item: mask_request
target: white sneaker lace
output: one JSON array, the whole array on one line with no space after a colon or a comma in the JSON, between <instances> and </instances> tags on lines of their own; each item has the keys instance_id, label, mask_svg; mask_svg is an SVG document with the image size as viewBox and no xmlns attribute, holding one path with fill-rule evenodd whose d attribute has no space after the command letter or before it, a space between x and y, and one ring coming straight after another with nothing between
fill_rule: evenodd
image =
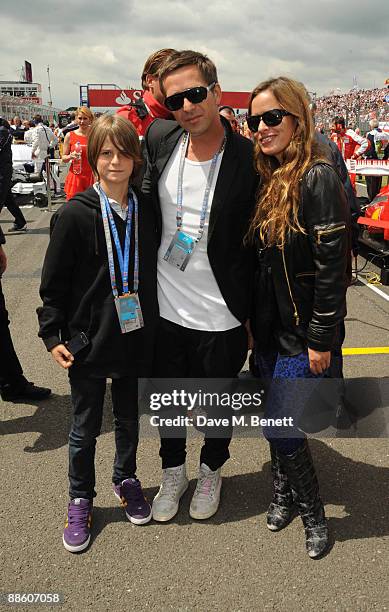
<instances>
[{"instance_id":1,"label":"white sneaker lace","mask_svg":"<svg viewBox=\"0 0 389 612\"><path fill-rule=\"evenodd\" d=\"M160 493L159 492L160 497L166 497L173 500L175 499L178 486L178 482L180 474L176 472L164 471L163 473L163 477L161 486Z\"/></svg>"}]
</instances>

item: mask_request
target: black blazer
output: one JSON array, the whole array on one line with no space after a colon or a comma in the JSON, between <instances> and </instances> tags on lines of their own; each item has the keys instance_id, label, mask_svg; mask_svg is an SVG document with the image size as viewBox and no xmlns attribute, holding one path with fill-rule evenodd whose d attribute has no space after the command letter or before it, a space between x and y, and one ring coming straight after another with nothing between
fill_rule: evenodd
<instances>
[{"instance_id":1,"label":"black blazer","mask_svg":"<svg viewBox=\"0 0 389 612\"><path fill-rule=\"evenodd\" d=\"M210 210L207 249L210 264L223 297L229 309L236 318L242 322L248 318L252 287L252 280L254 259L252 249L244 246L243 242L255 204L255 198L258 180L253 163L253 146L251 141L233 132L228 122L222 119L226 130L227 140ZM146 169L143 181L142 189L146 194L151 195L156 210L157 228L160 241L163 222L158 192L158 181L177 143L184 131L176 121L156 119L150 126L145 136Z\"/></svg>"}]
</instances>

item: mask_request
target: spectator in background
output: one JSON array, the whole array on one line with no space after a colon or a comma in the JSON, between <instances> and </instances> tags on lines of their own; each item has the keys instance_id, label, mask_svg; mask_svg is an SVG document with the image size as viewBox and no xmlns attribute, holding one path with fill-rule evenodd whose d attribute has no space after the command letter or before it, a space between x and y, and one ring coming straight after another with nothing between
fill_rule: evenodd
<instances>
[{"instance_id":1,"label":"spectator in background","mask_svg":"<svg viewBox=\"0 0 389 612\"><path fill-rule=\"evenodd\" d=\"M386 144L387 146L389 139L389 133L384 131L379 128L379 121L376 119L370 119L369 124L371 130L366 134L369 146L364 156L367 159L376 160L380 157L378 153L382 151ZM382 176L367 176L365 177L368 197L371 202L381 190L382 180Z\"/></svg>"},{"instance_id":2,"label":"spectator in background","mask_svg":"<svg viewBox=\"0 0 389 612\"><path fill-rule=\"evenodd\" d=\"M51 147L50 145L48 151L50 159L56 158L55 157L55 150L59 143L59 141L58 137L56 133L56 127L54 123L51 123L49 126L51 130L55 136L57 140L56 144L53 144Z\"/></svg>"},{"instance_id":3,"label":"spectator in background","mask_svg":"<svg viewBox=\"0 0 389 612\"><path fill-rule=\"evenodd\" d=\"M51 389L36 386L25 378L21 365L15 351L10 333L8 314L2 289L1 278L7 267L7 258L2 245L5 244L5 238L0 226L0 391L3 401L41 400L47 398L51 393Z\"/></svg>"},{"instance_id":4,"label":"spectator in background","mask_svg":"<svg viewBox=\"0 0 389 612\"><path fill-rule=\"evenodd\" d=\"M353 130L345 127L345 118L340 116L334 118L334 129L329 138L335 143L342 154L345 161L351 159L356 160L362 157L368 148L369 144L366 138L359 135ZM355 181L356 175L351 173L350 178L354 190L355 192Z\"/></svg>"},{"instance_id":5,"label":"spectator in background","mask_svg":"<svg viewBox=\"0 0 389 612\"><path fill-rule=\"evenodd\" d=\"M25 121L24 124L25 124L24 143L30 146L32 146L32 141L34 133L35 125L35 124L32 120L30 121Z\"/></svg>"},{"instance_id":6,"label":"spectator in background","mask_svg":"<svg viewBox=\"0 0 389 612\"><path fill-rule=\"evenodd\" d=\"M77 122L76 119L76 115L74 112L70 113L70 121L67 126L66 126L61 130L61 134L64 138L65 137L67 133L75 130L79 127Z\"/></svg>"},{"instance_id":7,"label":"spectator in background","mask_svg":"<svg viewBox=\"0 0 389 612\"><path fill-rule=\"evenodd\" d=\"M43 123L42 115L38 114L34 116L34 121L36 126L33 132L32 139L32 158L35 163L35 173L41 173L42 171L44 162L48 154L49 147L55 146L58 142L58 140L50 128L46 127Z\"/></svg>"},{"instance_id":8,"label":"spectator in background","mask_svg":"<svg viewBox=\"0 0 389 612\"><path fill-rule=\"evenodd\" d=\"M234 132L239 133L241 133L240 132L236 118L235 112L233 108L227 105L226 105L219 107L219 113L220 115L225 117L229 122Z\"/></svg>"},{"instance_id":9,"label":"spectator in background","mask_svg":"<svg viewBox=\"0 0 389 612\"><path fill-rule=\"evenodd\" d=\"M4 205L15 218L13 227L9 229L9 232L15 232L24 231L28 228L23 214L14 199L11 188L12 170L12 136L9 124L6 120L0 118L0 213Z\"/></svg>"},{"instance_id":10,"label":"spectator in background","mask_svg":"<svg viewBox=\"0 0 389 612\"><path fill-rule=\"evenodd\" d=\"M251 132L248 126L247 121L244 121L243 124L242 128L243 130L243 136L251 140L253 140L253 137Z\"/></svg>"},{"instance_id":11,"label":"spectator in background","mask_svg":"<svg viewBox=\"0 0 389 612\"><path fill-rule=\"evenodd\" d=\"M84 191L93 184L93 174L87 158L87 146L89 133L94 120L94 116L91 110L87 107L78 107L76 114L76 121L78 126L76 130L70 131L66 134L63 147L62 161L66 163L71 162L64 186L64 190L66 194L66 199L69 200L76 194Z\"/></svg>"},{"instance_id":12,"label":"spectator in background","mask_svg":"<svg viewBox=\"0 0 389 612\"><path fill-rule=\"evenodd\" d=\"M389 143L388 143L385 148L383 154L383 160L388 160L389 158Z\"/></svg>"},{"instance_id":13,"label":"spectator in background","mask_svg":"<svg viewBox=\"0 0 389 612\"><path fill-rule=\"evenodd\" d=\"M24 135L25 129L19 116L15 116L13 120L13 125L11 125L12 134L14 139L17 140L24 140Z\"/></svg>"},{"instance_id":14,"label":"spectator in background","mask_svg":"<svg viewBox=\"0 0 389 612\"><path fill-rule=\"evenodd\" d=\"M164 105L164 96L161 91L159 83L159 73L162 65L176 53L175 49L166 48L154 52L146 61L141 77L142 87L144 91L143 97L120 108L116 113L130 120L133 124L142 139L148 127L155 118L168 119L173 119L172 115Z\"/></svg>"}]
</instances>

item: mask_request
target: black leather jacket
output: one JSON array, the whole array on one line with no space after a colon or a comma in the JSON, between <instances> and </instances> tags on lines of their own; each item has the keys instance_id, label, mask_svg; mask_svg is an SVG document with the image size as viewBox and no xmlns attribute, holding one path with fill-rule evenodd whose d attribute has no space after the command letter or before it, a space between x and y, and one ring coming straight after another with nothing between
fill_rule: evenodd
<instances>
[{"instance_id":1,"label":"black leather jacket","mask_svg":"<svg viewBox=\"0 0 389 612\"><path fill-rule=\"evenodd\" d=\"M321 163L313 166L301 180L301 198L300 221L306 232L291 233L284 248L271 247L259 252L256 298L253 327L259 350L267 350L270 330L281 354L293 355L303 351L308 347L320 351L335 350L342 343L341 330L346 311L346 291L349 283L350 263L350 215L344 190L338 175L330 164Z\"/></svg>"}]
</instances>

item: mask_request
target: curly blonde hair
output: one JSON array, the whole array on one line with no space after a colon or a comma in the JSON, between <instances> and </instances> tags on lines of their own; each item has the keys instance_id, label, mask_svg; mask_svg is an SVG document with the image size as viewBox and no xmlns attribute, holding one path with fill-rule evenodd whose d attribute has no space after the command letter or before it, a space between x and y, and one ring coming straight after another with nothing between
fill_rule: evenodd
<instances>
[{"instance_id":1,"label":"curly blonde hair","mask_svg":"<svg viewBox=\"0 0 389 612\"><path fill-rule=\"evenodd\" d=\"M260 145L256 140L254 151L255 166L261 178L261 183L255 212L251 221L247 237L252 240L258 231L263 243L268 246L277 245L280 249L284 246L287 234L291 232L305 232L299 218L300 202L300 190L301 180L306 171L315 163L322 160L327 162L320 146L314 139L315 132L313 120L309 105L310 101L308 93L303 84L287 77L280 76L262 82L251 93L249 104L249 115L254 97L269 89L279 102L280 108L287 110L295 118L296 126L293 136L289 144L283 152L282 164L278 164L276 158L263 154Z\"/></svg>"}]
</instances>

